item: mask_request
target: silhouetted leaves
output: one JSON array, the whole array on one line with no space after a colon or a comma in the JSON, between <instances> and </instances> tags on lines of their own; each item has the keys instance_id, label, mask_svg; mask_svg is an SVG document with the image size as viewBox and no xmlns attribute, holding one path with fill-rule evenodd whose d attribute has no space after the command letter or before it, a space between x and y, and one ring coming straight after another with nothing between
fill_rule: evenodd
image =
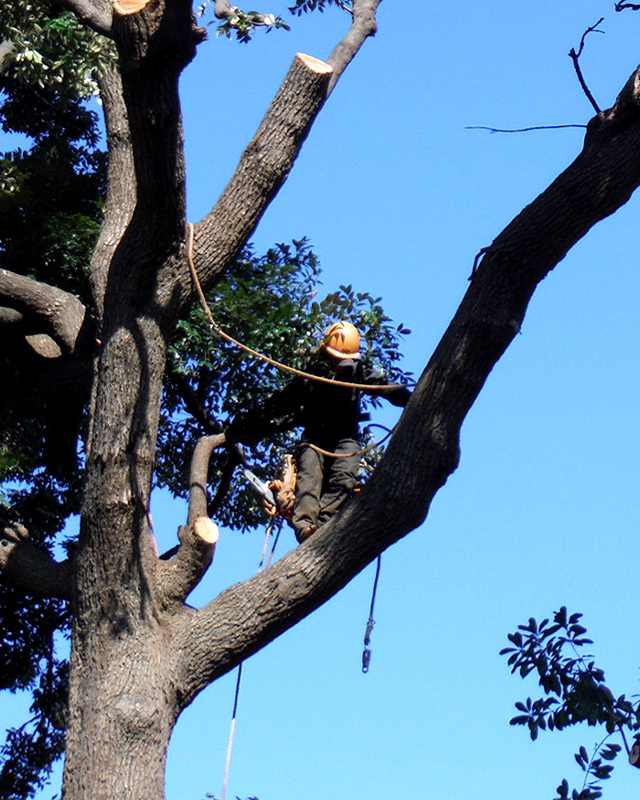
<instances>
[{"instance_id":1,"label":"silhouetted leaves","mask_svg":"<svg viewBox=\"0 0 640 800\"><path fill-rule=\"evenodd\" d=\"M517 631L506 635L512 646L500 650L501 655L507 655L512 673L518 672L522 678L535 671L544 695L537 699L516 702L515 707L521 713L511 719L510 724L527 726L532 740L536 739L540 730L559 730L583 722L591 726L604 725L606 734L591 756L583 746L574 756L585 774L582 790L571 790L566 779L557 787L557 800L596 800L603 794L599 782L609 778L614 768L613 762L622 749L621 745L609 742L610 735L628 730L634 736L640 729L640 713L638 705L628 701L624 694L616 698L606 684L604 671L596 666L592 656L581 652L581 648L594 642L585 636L587 629L580 621L583 614L575 613L569 616L565 606L553 615L552 623L546 618L539 623L532 617L526 625L519 625Z\"/></svg>"}]
</instances>

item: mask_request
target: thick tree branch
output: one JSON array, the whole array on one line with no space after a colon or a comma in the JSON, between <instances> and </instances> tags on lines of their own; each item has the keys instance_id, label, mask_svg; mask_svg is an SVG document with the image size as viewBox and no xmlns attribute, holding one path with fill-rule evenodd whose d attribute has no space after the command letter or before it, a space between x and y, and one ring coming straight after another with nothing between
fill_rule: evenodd
<instances>
[{"instance_id":1,"label":"thick tree branch","mask_svg":"<svg viewBox=\"0 0 640 800\"><path fill-rule=\"evenodd\" d=\"M207 288L218 280L256 228L260 218L286 179L316 117L325 101L332 70L326 63L302 54L297 54L290 69L266 114L255 136L244 152L233 176L211 213L196 226L194 246L194 261L203 286ZM184 297L185 302L194 295L189 272L185 271L187 293Z\"/></svg>"},{"instance_id":2,"label":"thick tree branch","mask_svg":"<svg viewBox=\"0 0 640 800\"><path fill-rule=\"evenodd\" d=\"M35 595L65 599L71 599L73 587L73 566L71 561L56 562L43 550L28 542L28 534L22 525L14 525L0 530L0 572L4 580Z\"/></svg>"},{"instance_id":3,"label":"thick tree branch","mask_svg":"<svg viewBox=\"0 0 640 800\"><path fill-rule=\"evenodd\" d=\"M245 242L250 238L264 212L286 179L313 123L339 78L367 38L375 34L377 27L375 16L380 0L354 0L350 30L325 63L304 54L298 54L254 138L244 152L237 169L212 212L196 226L193 257L203 285L206 290L217 281L232 262ZM183 303L189 302L193 293L191 282L183 269Z\"/></svg>"},{"instance_id":4,"label":"thick tree branch","mask_svg":"<svg viewBox=\"0 0 640 800\"><path fill-rule=\"evenodd\" d=\"M268 643L332 596L377 555L423 521L435 494L458 465L460 428L487 377L522 325L526 308L537 285L591 227L625 203L640 183L640 95L638 73L634 73L611 110L600 115L590 123L583 151L567 169L500 234L484 254L461 305L426 368L382 460L360 495L334 520L267 571L224 592L207 607L186 617L183 635L185 698L190 698L211 681Z\"/></svg>"},{"instance_id":5,"label":"thick tree branch","mask_svg":"<svg viewBox=\"0 0 640 800\"><path fill-rule=\"evenodd\" d=\"M104 307L104 295L107 283L109 268L116 249L131 219L135 205L136 187L133 153L126 106L123 96L122 84L117 65L111 65L98 77L107 135L107 142L109 155L107 181L107 193L104 210L104 219L93 255L91 264L90 277L94 301L99 318L102 318Z\"/></svg>"},{"instance_id":6,"label":"thick tree branch","mask_svg":"<svg viewBox=\"0 0 640 800\"><path fill-rule=\"evenodd\" d=\"M207 477L210 459L213 451L225 445L226 441L225 433L217 435L202 437L197 444L193 454L190 471L190 480L188 524L192 524L198 517L207 516Z\"/></svg>"},{"instance_id":7,"label":"thick tree branch","mask_svg":"<svg viewBox=\"0 0 640 800\"><path fill-rule=\"evenodd\" d=\"M62 352L70 353L75 350L85 322L86 309L77 297L57 288L0 268L0 306L11 308L20 313L23 321L28 317L38 323L41 332L48 334L59 346ZM14 316L15 322L20 321Z\"/></svg>"},{"instance_id":8,"label":"thick tree branch","mask_svg":"<svg viewBox=\"0 0 640 800\"><path fill-rule=\"evenodd\" d=\"M180 545L176 555L168 561L160 561L158 566L159 572L159 590L160 606L166 607L180 606L198 584L212 563L219 534L218 527L207 515L197 517L179 530Z\"/></svg>"}]
</instances>

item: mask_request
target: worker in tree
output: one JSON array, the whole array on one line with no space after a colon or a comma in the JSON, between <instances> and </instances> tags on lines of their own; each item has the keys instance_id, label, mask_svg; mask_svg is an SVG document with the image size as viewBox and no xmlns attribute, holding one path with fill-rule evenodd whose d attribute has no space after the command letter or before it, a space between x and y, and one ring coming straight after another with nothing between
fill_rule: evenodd
<instances>
[{"instance_id":1,"label":"worker in tree","mask_svg":"<svg viewBox=\"0 0 640 800\"><path fill-rule=\"evenodd\" d=\"M314 380L310 377L297 376L282 390L269 398L262 409L237 417L227 432L228 438L252 445L272 431L303 427L303 437L297 449L297 482L291 522L298 542L302 542L333 516L357 486L360 457L359 423L369 415L362 415L360 400L363 392L377 393L397 406L404 407L410 396L410 390L402 385L374 391L373 386L386 383L360 360L360 333L350 322L337 322L331 326L323 338L321 346L307 367L308 373L339 381L361 385L362 389L331 384Z\"/></svg>"}]
</instances>

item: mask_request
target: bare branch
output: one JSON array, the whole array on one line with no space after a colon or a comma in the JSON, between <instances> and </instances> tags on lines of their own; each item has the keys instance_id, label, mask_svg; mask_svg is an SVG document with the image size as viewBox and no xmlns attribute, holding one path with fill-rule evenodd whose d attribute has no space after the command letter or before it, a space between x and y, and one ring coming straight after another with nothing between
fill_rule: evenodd
<instances>
[{"instance_id":1,"label":"bare branch","mask_svg":"<svg viewBox=\"0 0 640 800\"><path fill-rule=\"evenodd\" d=\"M211 213L196 226L193 251L196 268L205 289L217 281L255 229L262 215L286 179L315 119L325 102L329 83L333 70L328 64L298 52L289 71L268 110L254 137L245 150L235 172ZM184 281L184 302L189 302L195 292L185 258Z\"/></svg>"},{"instance_id":2,"label":"bare branch","mask_svg":"<svg viewBox=\"0 0 640 800\"><path fill-rule=\"evenodd\" d=\"M190 482L188 524L192 524L196 519L207 515L207 476L210 459L213 451L225 445L226 441L225 433L217 435L202 437L196 446L192 459L190 473Z\"/></svg>"},{"instance_id":3,"label":"bare branch","mask_svg":"<svg viewBox=\"0 0 640 800\"><path fill-rule=\"evenodd\" d=\"M219 534L218 527L207 515L197 517L179 530L180 545L176 555L168 561L159 561L159 581L160 603L165 607L176 604L182 604L189 594L198 584L212 563Z\"/></svg>"},{"instance_id":4,"label":"bare branch","mask_svg":"<svg viewBox=\"0 0 640 800\"><path fill-rule=\"evenodd\" d=\"M120 75L116 67L110 64L98 78L107 134L107 142L109 154L108 167L107 194L104 210L104 219L92 259L90 277L94 302L98 311L98 317L102 316L108 272L115 251L132 216L135 204L136 188L134 161L127 113Z\"/></svg>"},{"instance_id":5,"label":"bare branch","mask_svg":"<svg viewBox=\"0 0 640 800\"><path fill-rule=\"evenodd\" d=\"M517 133L541 130L551 130L569 128L579 128L586 129L587 125L583 124L563 124L559 125L549 125L533 126L517 129L501 129L488 126L466 126L465 130L484 130L488 131L492 134L497 133Z\"/></svg>"},{"instance_id":6,"label":"bare branch","mask_svg":"<svg viewBox=\"0 0 640 800\"><path fill-rule=\"evenodd\" d=\"M381 0L353 0L352 23L348 33L332 52L326 62L332 66L334 72L328 90L329 95L344 71L356 55L368 37L375 36L377 29L376 12Z\"/></svg>"},{"instance_id":7,"label":"bare branch","mask_svg":"<svg viewBox=\"0 0 640 800\"><path fill-rule=\"evenodd\" d=\"M212 562L218 537L218 526L207 516L207 474L211 455L215 449L224 446L226 439L224 434L201 437L195 448L190 469L190 492L187 524L180 529L179 534L180 544L174 557L159 564L160 576L159 580L161 601L163 605L182 602L200 581Z\"/></svg>"},{"instance_id":8,"label":"bare branch","mask_svg":"<svg viewBox=\"0 0 640 800\"><path fill-rule=\"evenodd\" d=\"M111 38L113 17L110 4L105 2L99 3L94 0L56 0L59 5L73 12L78 19L85 25L98 33Z\"/></svg>"},{"instance_id":9,"label":"bare branch","mask_svg":"<svg viewBox=\"0 0 640 800\"><path fill-rule=\"evenodd\" d=\"M624 0L620 2L616 2L615 7L615 11L619 12L625 10L640 10L640 5L632 3L626 2Z\"/></svg>"},{"instance_id":10,"label":"bare branch","mask_svg":"<svg viewBox=\"0 0 640 800\"><path fill-rule=\"evenodd\" d=\"M28 541L29 535L26 529L17 523L0 531L0 572L4 580L35 595L68 599L72 598L73 584L73 566L71 561L56 562L43 550L33 545Z\"/></svg>"},{"instance_id":11,"label":"bare branch","mask_svg":"<svg viewBox=\"0 0 640 800\"><path fill-rule=\"evenodd\" d=\"M583 76L579 62L579 60L584 48L586 36L591 32L605 33L596 27L602 22L604 18L600 18L595 24L590 27L583 33L577 53L573 47L569 53L573 62L574 68L581 86L585 94L596 112L600 113L601 110L592 95Z\"/></svg>"}]
</instances>

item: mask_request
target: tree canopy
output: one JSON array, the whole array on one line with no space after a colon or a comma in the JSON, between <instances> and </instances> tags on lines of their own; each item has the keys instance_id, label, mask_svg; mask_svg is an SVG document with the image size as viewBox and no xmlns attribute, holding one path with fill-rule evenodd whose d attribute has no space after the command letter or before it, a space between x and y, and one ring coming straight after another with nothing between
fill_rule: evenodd
<instances>
[{"instance_id":1,"label":"tree canopy","mask_svg":"<svg viewBox=\"0 0 640 800\"><path fill-rule=\"evenodd\" d=\"M176 80L204 35L181 2L111 8L72 0L67 4L91 29L82 53L107 38L118 47L122 95L110 47L99 53L107 65L99 79L107 119L108 175L96 147L95 122L78 101L94 88L73 78L71 97L45 82L24 99L7 90L6 119L35 138L32 149L6 157L4 179L7 227L3 234L2 333L13 343L4 366L15 390L3 398L7 422L2 458L4 478L30 482L6 489L4 572L13 603L20 599L7 649L25 643L12 685L39 685L43 697L62 686L66 668L51 656L52 631L67 624L66 598L73 597L74 620L66 793L73 798L134 763L123 742L131 729L148 754L138 763L148 768L151 752L162 752L177 716L204 687L321 604L384 549L422 522L435 493L457 465L459 428L493 366L520 329L529 299L537 284L591 226L624 203L637 184L634 76L612 108L593 118L580 157L486 249L476 261L466 298L433 356L392 443L361 497L312 544L288 555L266 575L228 591L196 613L185 601L208 567L215 542L200 533L211 509L193 496L177 555L165 564L156 562L148 510L151 487L164 484L183 494L190 488L185 472L197 433L217 434L238 409L260 399L278 383L212 338L197 307L188 270L182 139ZM353 28L326 63L299 57L214 211L195 226L194 259L217 319L284 360L303 358L313 337L339 309L366 327L382 365L396 376L399 328L391 325L377 299L343 284L321 302L312 296L317 276L313 255L302 238L258 256L246 245L255 225L284 180L314 120L346 65L374 28L375 3L352 4ZM67 562L24 562L52 542L68 512L82 511L79 546ZM276 25L262 15L241 15L223 3L215 6L224 30L245 39L254 26ZM233 492L214 517L237 527L254 523L246 500ZM9 30L32 82L44 51L56 75L55 53L22 44ZM42 6L24 24L66 37L76 24L68 14L43 25ZM134 791L143 796L159 793L160 769L141 769ZM146 689L120 704L123 662L133 683ZM259 622L234 631L229 620L260 608ZM6 762L13 770L29 749L17 739ZM57 737L51 700L43 718L52 742ZM20 791L38 779L36 759L27 756L23 763L36 769ZM224 458L211 466L211 481L224 470ZM27 599L37 591L54 596L45 603ZM84 441L77 465L69 444ZM62 126L63 137L47 136L51 124ZM79 737L87 723L94 744ZM98 739L106 745L99 759L95 750ZM345 565L338 571L323 568L328 563ZM59 164L59 174L41 165ZM55 205L56 217L41 211Z\"/></svg>"}]
</instances>

